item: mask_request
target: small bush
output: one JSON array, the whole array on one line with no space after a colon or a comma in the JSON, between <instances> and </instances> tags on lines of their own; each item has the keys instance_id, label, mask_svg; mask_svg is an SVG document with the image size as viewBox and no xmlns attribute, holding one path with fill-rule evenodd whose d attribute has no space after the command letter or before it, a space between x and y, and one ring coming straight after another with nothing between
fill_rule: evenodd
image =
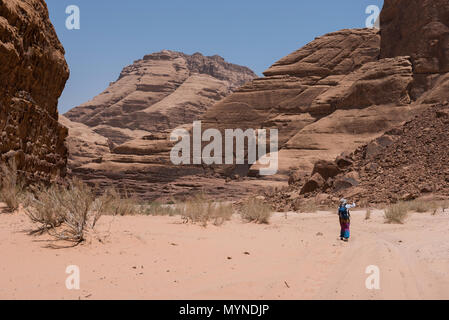
<instances>
[{"instance_id":1,"label":"small bush","mask_svg":"<svg viewBox=\"0 0 449 320\"><path fill-rule=\"evenodd\" d=\"M370 220L371 218L371 210L372 209L368 208L366 210L365 216L365 220Z\"/></svg>"},{"instance_id":2,"label":"small bush","mask_svg":"<svg viewBox=\"0 0 449 320\"><path fill-rule=\"evenodd\" d=\"M175 203L166 205L156 202L154 202L147 205L143 211L143 214L154 216L169 216L180 215L182 214L182 210Z\"/></svg>"},{"instance_id":3,"label":"small bush","mask_svg":"<svg viewBox=\"0 0 449 320\"><path fill-rule=\"evenodd\" d=\"M210 216L212 220L213 218L213 224L217 226L221 225L226 222L230 220L232 216L234 211L231 203L215 203L212 208L212 210Z\"/></svg>"},{"instance_id":4,"label":"small bush","mask_svg":"<svg viewBox=\"0 0 449 320\"><path fill-rule=\"evenodd\" d=\"M15 161L11 161L8 165L4 163L1 164L0 183L0 197L1 201L5 202L9 209L13 211L18 210L20 202L20 198L22 194L22 187L19 181L18 175L17 168Z\"/></svg>"},{"instance_id":5,"label":"small bush","mask_svg":"<svg viewBox=\"0 0 449 320\"><path fill-rule=\"evenodd\" d=\"M272 213L272 209L270 205L267 204L263 201L256 198L249 198L243 205L241 208L241 215L243 219L247 221L252 222L263 224L268 224Z\"/></svg>"},{"instance_id":6,"label":"small bush","mask_svg":"<svg viewBox=\"0 0 449 320\"><path fill-rule=\"evenodd\" d=\"M117 216L116 215L122 216L133 215L143 213L137 199L129 195L129 193L125 190L122 196L119 191L114 188L108 188L95 202L96 210L104 214Z\"/></svg>"},{"instance_id":7,"label":"small bush","mask_svg":"<svg viewBox=\"0 0 449 320\"><path fill-rule=\"evenodd\" d=\"M93 228L101 214L92 210L95 206L93 205L95 200L92 190L86 185L78 179L73 179L67 187L55 184L48 187L38 187L33 194L29 193L25 199L25 212L33 222L37 224L38 228L30 233L40 233L47 232L52 236L58 240L63 240L73 242L77 244L85 240L85 232L87 228Z\"/></svg>"},{"instance_id":8,"label":"small bush","mask_svg":"<svg viewBox=\"0 0 449 320\"><path fill-rule=\"evenodd\" d=\"M408 203L400 202L390 206L385 209L385 213L386 223L396 223L403 224L408 215L409 207Z\"/></svg>"},{"instance_id":9,"label":"small bush","mask_svg":"<svg viewBox=\"0 0 449 320\"><path fill-rule=\"evenodd\" d=\"M181 212L183 219L186 223L190 222L195 223L199 223L205 226L212 220L214 225L218 226L223 224L226 221L230 220L233 213L233 209L231 204L215 203L207 198L202 194L195 196L186 202Z\"/></svg>"},{"instance_id":10,"label":"small bush","mask_svg":"<svg viewBox=\"0 0 449 320\"><path fill-rule=\"evenodd\" d=\"M428 206L426 202L418 200L415 200L408 203L409 209L412 211L420 213L424 213L428 211Z\"/></svg>"}]
</instances>

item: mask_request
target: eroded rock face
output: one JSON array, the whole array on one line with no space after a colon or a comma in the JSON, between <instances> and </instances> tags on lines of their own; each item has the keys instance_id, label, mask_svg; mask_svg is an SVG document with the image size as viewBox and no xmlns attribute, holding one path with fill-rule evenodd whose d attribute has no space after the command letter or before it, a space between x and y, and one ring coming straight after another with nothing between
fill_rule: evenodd
<instances>
[{"instance_id":1,"label":"eroded rock face","mask_svg":"<svg viewBox=\"0 0 449 320\"><path fill-rule=\"evenodd\" d=\"M32 180L48 180L58 175L64 175L66 170L67 152L64 142L68 130L58 123L57 101L70 74L64 56L64 50L49 19L48 12L45 2L41 0L1 0L0 5L0 152L2 161L8 161L14 157L19 170Z\"/></svg>"},{"instance_id":2,"label":"eroded rock face","mask_svg":"<svg viewBox=\"0 0 449 320\"><path fill-rule=\"evenodd\" d=\"M331 33L318 38L303 48L278 61L264 73L266 77L252 81L208 110L203 118L208 126L222 129L233 128L277 128L279 133L279 174L274 179L287 179L287 175L294 169L309 172L317 160L333 160L341 152L350 151L380 135L393 126L408 118L411 110L410 104L411 100L409 90L413 81L413 69L409 56L380 59L380 35L376 30L356 29ZM250 174L258 172L260 166L256 164L249 169Z\"/></svg>"},{"instance_id":3,"label":"eroded rock face","mask_svg":"<svg viewBox=\"0 0 449 320\"><path fill-rule=\"evenodd\" d=\"M83 124L71 121L60 114L59 118L59 122L68 129L68 136L66 139L66 144L71 153L68 161L68 165L70 168L79 167L85 164L97 161L101 158L110 153L113 146L112 142L108 139L96 133L89 127Z\"/></svg>"},{"instance_id":4,"label":"eroded rock face","mask_svg":"<svg viewBox=\"0 0 449 320\"><path fill-rule=\"evenodd\" d=\"M380 18L382 36L381 47L381 57L384 58L400 56L411 56L414 66L414 70L417 74L440 73L449 72L449 2L445 0L385 0L383 9Z\"/></svg>"}]
</instances>

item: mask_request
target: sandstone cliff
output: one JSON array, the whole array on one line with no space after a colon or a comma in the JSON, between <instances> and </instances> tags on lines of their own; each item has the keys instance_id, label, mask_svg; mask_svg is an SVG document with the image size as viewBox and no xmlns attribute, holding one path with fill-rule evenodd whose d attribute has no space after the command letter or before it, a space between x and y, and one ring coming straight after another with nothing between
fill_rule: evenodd
<instances>
[{"instance_id":1,"label":"sandstone cliff","mask_svg":"<svg viewBox=\"0 0 449 320\"><path fill-rule=\"evenodd\" d=\"M368 69L389 81L377 82L375 86L362 88L367 84L363 76L354 82L361 90L349 105L345 103L347 95L338 97L337 104L357 106L363 104L368 98L392 99L386 109L389 113L397 109L399 105L409 105L410 111L402 114L403 123L388 123L393 117L388 117L377 123L378 131L386 133L368 141L363 138L350 149L339 148L339 152L348 151L334 158L335 152L331 156L323 155L313 164L313 170L305 171L297 171L291 175L289 181L291 185L284 193L269 196L279 209L294 208L309 198L319 204L334 201L343 196L362 201L387 203L413 199L431 194L447 197L448 187L447 145L448 139L445 130L448 126L449 50L449 3L445 1L405 0L386 0L380 17L381 35L381 45L380 58L374 70L369 62L353 75ZM396 67L387 72L384 68L379 68L379 64L390 65L393 60ZM381 110L377 104L386 102L377 101L374 110ZM362 133L362 128L353 131ZM378 77L367 76L371 80ZM359 145L364 139L366 144ZM338 134L332 141L338 140ZM381 124L389 124L382 128Z\"/></svg>"},{"instance_id":2,"label":"sandstone cliff","mask_svg":"<svg viewBox=\"0 0 449 320\"><path fill-rule=\"evenodd\" d=\"M43 0L1 0L0 5L0 152L2 162L14 158L19 170L32 180L47 180L58 175L64 175L66 170L67 152L64 141L68 131L58 123L57 101L64 87L69 75L68 67L64 58L64 50L49 19L47 7Z\"/></svg>"},{"instance_id":3,"label":"sandstone cliff","mask_svg":"<svg viewBox=\"0 0 449 320\"><path fill-rule=\"evenodd\" d=\"M329 177L324 177L314 170L316 163L330 162L343 153L349 153L382 137L387 132L422 113L433 104L449 100L448 45L447 30L449 13L446 1L386 0L380 19L381 31L366 29L341 30L319 37L304 47L284 57L264 72L264 77L252 80L228 95L220 94L214 105L194 114L203 121L203 129L216 128L221 130L237 128L244 129L274 128L279 130L279 170L277 175L264 178L266 182L293 180L300 187L297 195L305 196L319 187L330 186ZM196 182L195 190L202 184L200 177L228 177L257 176L259 164L206 167L196 166L172 166L167 159L170 145L164 132L167 128L190 123L195 117L184 116L183 111L191 112L192 107L179 106L176 102L190 96L184 91L177 91L166 98L165 92L171 92L173 86L177 87L187 71L182 67L172 67L170 53L162 52L148 62L137 62L136 65L164 61L173 71L167 85L166 72L153 72L146 78L140 74L134 76L132 68L124 73L123 79L134 77L147 84L141 87L121 82L112 92L106 91L97 102L88 104L68 115L74 120L86 123L99 133L120 144L112 149L113 153L103 156L101 163L85 165L74 172L88 178L99 172L110 179L118 179L137 185L134 181L163 182L163 193L170 194L173 185L190 187ZM357 177L349 177L350 183L339 183L337 189L343 190L352 186ZM154 185L153 194L161 193L159 185ZM152 92L145 102L141 92ZM256 178L251 182L264 184L263 179ZM204 97L202 93L196 91L192 95ZM118 129L125 122L127 130ZM190 70L192 64L187 62L185 67ZM137 89L137 96L129 94ZM218 81L231 81L222 77ZM187 84L186 80L179 88ZM135 116L128 117L127 112Z\"/></svg>"},{"instance_id":4,"label":"sandstone cliff","mask_svg":"<svg viewBox=\"0 0 449 320\"><path fill-rule=\"evenodd\" d=\"M291 170L300 170L306 172L312 169L314 162L322 158L331 159L343 151L349 151L381 134L386 130L406 119L409 113L411 100L409 92L409 88L413 80L412 64L409 57L400 57L380 59L380 35L378 31L366 29L354 29L331 33L316 39L304 47L277 62L264 73L266 77L254 80L209 109L203 117L208 126L222 128L275 128L279 130L279 174L269 178L285 180ZM246 169L251 173L257 173L260 166L256 165ZM227 168L227 174L237 171L241 174L243 168Z\"/></svg>"},{"instance_id":5,"label":"sandstone cliff","mask_svg":"<svg viewBox=\"0 0 449 320\"><path fill-rule=\"evenodd\" d=\"M208 108L256 76L250 69L225 62L220 56L206 57L198 53L191 55L169 51L150 54L123 69L117 81L111 84L106 90L91 101L69 111L61 122L69 128L68 144L70 153L69 166L73 174L101 187L114 185L120 188L125 187L144 198L151 199L167 195L181 195L197 192L208 185L218 193L224 181L210 178L201 166L189 166L181 167L173 165L168 156L173 143L169 142L169 134L174 128L191 126ZM240 188L229 188L229 194L239 193Z\"/></svg>"},{"instance_id":6,"label":"sandstone cliff","mask_svg":"<svg viewBox=\"0 0 449 320\"><path fill-rule=\"evenodd\" d=\"M206 57L198 53L191 55L166 50L146 56L142 59L123 69L117 81L113 83L102 93L90 101L67 112L65 116L73 121L82 123L90 127L96 132L118 144L150 134L163 132L194 121L210 106L227 95L233 90L253 79L256 75L247 68L228 63L218 56Z\"/></svg>"}]
</instances>

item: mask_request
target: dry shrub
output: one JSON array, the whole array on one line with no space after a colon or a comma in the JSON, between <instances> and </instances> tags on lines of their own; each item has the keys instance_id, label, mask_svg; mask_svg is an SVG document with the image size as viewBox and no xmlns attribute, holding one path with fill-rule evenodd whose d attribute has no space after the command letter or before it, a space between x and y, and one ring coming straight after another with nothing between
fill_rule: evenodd
<instances>
[{"instance_id":1,"label":"dry shrub","mask_svg":"<svg viewBox=\"0 0 449 320\"><path fill-rule=\"evenodd\" d=\"M150 203L143 211L143 214L154 216L167 216L182 215L182 210L178 208L180 207L179 206L175 204L171 204L167 205L156 202L152 202L154 203Z\"/></svg>"},{"instance_id":2,"label":"dry shrub","mask_svg":"<svg viewBox=\"0 0 449 320\"><path fill-rule=\"evenodd\" d=\"M442 212L445 213L448 208L449 210L449 200L444 200L441 205L442 209Z\"/></svg>"},{"instance_id":3,"label":"dry shrub","mask_svg":"<svg viewBox=\"0 0 449 320\"><path fill-rule=\"evenodd\" d=\"M102 196L95 200L96 211L103 214L124 216L129 215L134 215L142 213L141 207L135 197L129 195L128 191L124 189L123 195L118 191L114 188L109 188L104 192Z\"/></svg>"},{"instance_id":4,"label":"dry shrub","mask_svg":"<svg viewBox=\"0 0 449 320\"><path fill-rule=\"evenodd\" d=\"M31 193L27 194L25 205L25 213L29 216L32 221L38 225L38 229L30 233L42 233L47 232L57 240L63 240L73 242L77 244L85 240L85 233L86 229L94 227L101 214L92 210L95 208L93 205L95 199L92 190L77 178L69 182L68 186L63 186L54 184L49 187L39 187L35 189L33 194Z\"/></svg>"},{"instance_id":5,"label":"dry shrub","mask_svg":"<svg viewBox=\"0 0 449 320\"><path fill-rule=\"evenodd\" d=\"M18 210L19 206L23 188L19 180L16 162L14 160L9 162L9 164L2 163L0 169L0 197L1 201L5 202L9 209L13 211Z\"/></svg>"},{"instance_id":6,"label":"dry shrub","mask_svg":"<svg viewBox=\"0 0 449 320\"><path fill-rule=\"evenodd\" d=\"M315 213L319 210L319 206L317 205L315 201L305 201L304 203L303 201L299 207L299 212L304 213Z\"/></svg>"},{"instance_id":7,"label":"dry shrub","mask_svg":"<svg viewBox=\"0 0 449 320\"><path fill-rule=\"evenodd\" d=\"M214 225L218 226L223 224L226 221L230 220L233 213L233 209L231 204L216 203L206 198L204 194L200 194L195 196L186 202L182 211L181 212L182 217L185 222L199 223L203 226L207 226L208 222L212 220Z\"/></svg>"},{"instance_id":8,"label":"dry shrub","mask_svg":"<svg viewBox=\"0 0 449 320\"><path fill-rule=\"evenodd\" d=\"M243 219L247 221L252 222L263 224L268 224L273 211L271 206L267 204L262 200L255 198L248 198L244 203L241 208L241 215Z\"/></svg>"},{"instance_id":9,"label":"dry shrub","mask_svg":"<svg viewBox=\"0 0 449 320\"><path fill-rule=\"evenodd\" d=\"M225 222L230 220L232 216L234 211L231 203L215 203L212 208L212 210L210 216L212 220L213 218L213 223L216 227L217 226L224 224Z\"/></svg>"},{"instance_id":10,"label":"dry shrub","mask_svg":"<svg viewBox=\"0 0 449 320\"><path fill-rule=\"evenodd\" d=\"M386 223L394 223L403 224L408 215L409 208L409 204L408 204L404 202L399 202L390 206L385 209L385 215Z\"/></svg>"},{"instance_id":11,"label":"dry shrub","mask_svg":"<svg viewBox=\"0 0 449 320\"><path fill-rule=\"evenodd\" d=\"M437 203L433 201L414 200L408 203L409 207L410 210L419 213L423 213L433 211L438 207Z\"/></svg>"},{"instance_id":12,"label":"dry shrub","mask_svg":"<svg viewBox=\"0 0 449 320\"><path fill-rule=\"evenodd\" d=\"M366 210L365 216L365 220L370 220L371 218L371 210L372 209L368 208Z\"/></svg>"}]
</instances>

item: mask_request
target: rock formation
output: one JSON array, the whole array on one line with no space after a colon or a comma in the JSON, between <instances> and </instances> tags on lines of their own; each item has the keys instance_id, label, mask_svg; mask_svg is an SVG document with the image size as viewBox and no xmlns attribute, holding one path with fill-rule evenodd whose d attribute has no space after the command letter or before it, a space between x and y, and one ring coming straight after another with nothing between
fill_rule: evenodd
<instances>
[{"instance_id":1,"label":"rock formation","mask_svg":"<svg viewBox=\"0 0 449 320\"><path fill-rule=\"evenodd\" d=\"M257 76L248 68L228 63L218 56L206 57L198 53L191 55L166 50L161 52L148 55L123 69L117 81L113 83L102 93L90 101L69 111L64 115L70 120L82 123L90 127L96 132L118 144L147 135L164 132L186 124L191 124L210 106L221 99L240 86Z\"/></svg>"},{"instance_id":2,"label":"rock formation","mask_svg":"<svg viewBox=\"0 0 449 320\"><path fill-rule=\"evenodd\" d=\"M198 53L191 55L169 51L150 54L123 69L117 81L113 83L102 93L91 101L69 111L61 122L69 128L70 169L73 174L101 187L115 186L121 188L127 188L143 198L152 199L166 195L180 195L197 192L209 185L218 193L217 185L222 185L226 181L207 178L208 174L202 166L174 166L169 157L172 144L169 140L169 134L174 128L191 126L209 107L239 87L257 76L248 68L228 63L218 56L206 57Z\"/></svg>"},{"instance_id":3,"label":"rock formation","mask_svg":"<svg viewBox=\"0 0 449 320\"><path fill-rule=\"evenodd\" d=\"M360 105L360 98L365 101L364 94L371 98L376 95L374 91L394 98L389 105L389 110L395 110L398 105L409 104L410 112L404 113L405 125L399 123L390 130L381 128L385 133L352 150L339 149L342 151L357 151L343 153L334 161L326 155L321 157L322 161L316 162L313 171L292 173L289 181L291 185L285 192L271 198L273 202L287 209L302 199L312 198L321 203L343 196L362 201L389 203L401 200L410 200L431 193L439 195L447 195L449 188L447 176L448 170L446 159L448 155L447 121L449 93L449 3L445 1L407 0L386 0L380 17L381 35L381 50L379 63L396 60L396 66L401 65L402 71L387 73L378 69L379 74L389 75L396 79L401 74L401 85L392 85L392 81L386 81L370 92L364 88L356 95L358 102L352 100L348 105ZM337 97L336 104L345 104L346 97ZM364 85L359 80L355 81L356 86ZM369 67L369 62L357 72ZM407 69L405 59L410 62Z\"/></svg>"},{"instance_id":4,"label":"rock formation","mask_svg":"<svg viewBox=\"0 0 449 320\"><path fill-rule=\"evenodd\" d=\"M217 166L204 168L200 166L183 167L166 165L169 147L164 130L189 123L197 116L203 121L203 130L210 128L224 129L279 129L279 169L277 175L251 181L288 181L296 187L295 198L306 198L320 190L331 190L335 193L357 187L363 177L363 172L346 170L355 162L347 155L367 144L366 154L375 154L391 142L384 134L425 112L434 104L449 101L449 30L449 9L447 1L405 0L386 0L380 19L381 32L373 29L342 30L319 37L304 47L281 59L264 72L264 77L252 80L226 96L227 92L216 96L216 103L207 109L176 104L189 94L179 90L189 82L182 80L193 66L183 54L172 61L173 53L164 52L137 62L134 67L125 69L121 77L111 88L94 100L68 114L72 120L83 122L118 145L112 149L112 154L103 156L104 163L84 165L77 173L86 177L99 170L107 176L112 163L133 163L133 169L115 172L116 177L127 176L127 181L137 179L137 172L155 177L153 181L181 181L174 177L190 177L191 181L205 174L210 177L256 177L261 164ZM172 73L152 71L147 77L140 71L146 64L155 70L156 63L164 70L171 69ZM217 81L231 81L221 75ZM196 91L192 95L204 97L203 93ZM174 87L180 88L169 96ZM196 72L209 68L196 68ZM148 162L161 167L148 166ZM126 123L126 130L119 127ZM182 114L183 109L190 115ZM185 64L177 62L186 60ZM208 94L209 102L213 100Z\"/></svg>"},{"instance_id":5,"label":"rock formation","mask_svg":"<svg viewBox=\"0 0 449 320\"><path fill-rule=\"evenodd\" d=\"M64 142L68 130L58 123L57 101L70 74L64 56L64 50L49 19L47 7L43 0L2 0L0 4L0 152L2 163L15 158L19 172L23 173L29 180L48 180L59 175L64 175L66 170L67 152Z\"/></svg>"},{"instance_id":6,"label":"rock formation","mask_svg":"<svg viewBox=\"0 0 449 320\"><path fill-rule=\"evenodd\" d=\"M70 152L70 156L68 160L68 164L69 168L74 168L82 166L82 165L97 161L102 157L110 153L112 144L108 139L96 133L86 125L76 122L71 121L65 117L60 115L59 118L59 122L68 129L69 134L66 140L66 144Z\"/></svg>"},{"instance_id":7,"label":"rock formation","mask_svg":"<svg viewBox=\"0 0 449 320\"><path fill-rule=\"evenodd\" d=\"M316 163L310 177L297 177L286 190L277 194L270 195L270 200L279 209L294 209L297 201L309 199L317 204L329 205L342 197L349 198L353 201L376 204L380 203L385 204L394 203L401 200L406 201L429 195L445 197L449 194L449 140L446 133L449 123L449 104L437 104L425 109L403 125L390 130L380 137L357 149L352 153L337 157L334 161L320 161Z\"/></svg>"},{"instance_id":8,"label":"rock formation","mask_svg":"<svg viewBox=\"0 0 449 320\"><path fill-rule=\"evenodd\" d=\"M203 118L207 126L222 128L277 128L279 132L279 175L269 178L286 180L289 173L293 170L310 171L315 161L322 159L331 160L343 151L349 151L381 134L393 126L405 120L411 109L409 89L413 80L413 70L409 57L396 57L379 60L380 50L380 35L376 30L356 29L331 33L316 39L304 47L277 62L264 73L265 77L252 81L208 110ZM257 163L250 168L250 173L259 171Z\"/></svg>"}]
</instances>

